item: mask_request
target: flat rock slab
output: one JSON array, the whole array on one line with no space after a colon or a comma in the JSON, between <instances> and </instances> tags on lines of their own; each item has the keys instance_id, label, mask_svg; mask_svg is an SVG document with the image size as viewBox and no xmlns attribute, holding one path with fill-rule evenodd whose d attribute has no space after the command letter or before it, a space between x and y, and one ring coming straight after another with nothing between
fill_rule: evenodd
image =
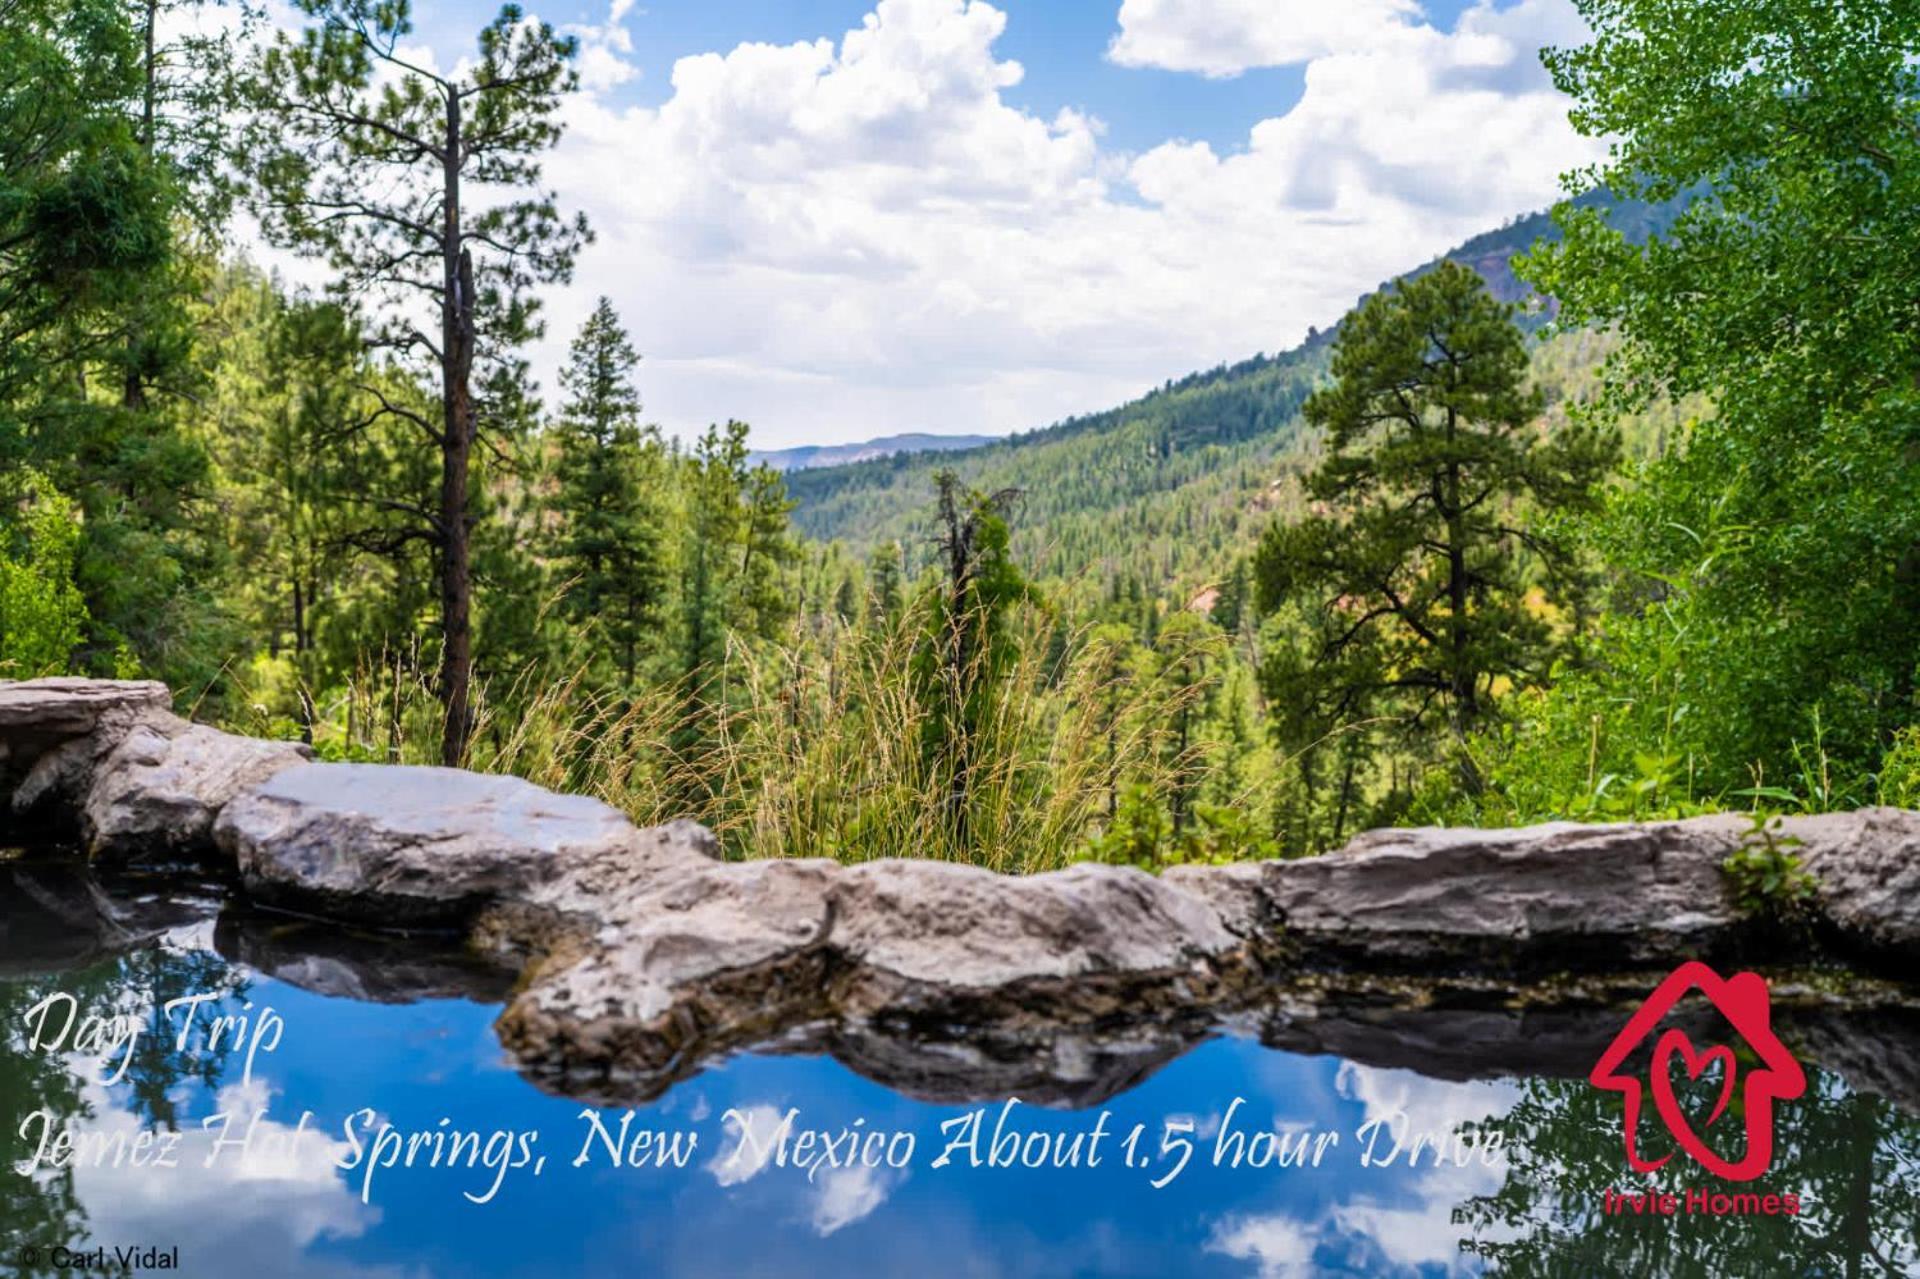
<instances>
[{"instance_id":1,"label":"flat rock slab","mask_svg":"<svg viewBox=\"0 0 1920 1279\"><path fill-rule=\"evenodd\" d=\"M232 857L251 896L275 907L400 927L460 924L493 900L526 898L570 860L634 848L637 832L617 809L589 797L556 795L517 778L430 767L313 763L287 769L241 794L223 809L213 828L217 844Z\"/></svg>"},{"instance_id":2,"label":"flat rock slab","mask_svg":"<svg viewBox=\"0 0 1920 1279\"><path fill-rule=\"evenodd\" d=\"M10 835L49 835L71 840L78 829L78 810L95 759L135 722L168 714L172 696L163 684L148 682L57 677L27 681L0 681L0 844Z\"/></svg>"},{"instance_id":3,"label":"flat rock slab","mask_svg":"<svg viewBox=\"0 0 1920 1279\"><path fill-rule=\"evenodd\" d=\"M1063 1095L1131 1068L1094 1070L1079 1045L1091 1029L1188 1014L1226 999L1229 972L1241 976L1243 944L1205 903L1134 869L1090 865L1025 878L936 861L890 861L851 866L814 860L710 864L652 878L633 892L596 892L599 862L581 862L532 894L534 902L564 903L570 922L499 1021L502 1042L534 1073L573 1095L636 1099L655 1095L717 1054L801 1034L865 1062L891 1060L924 1091L938 1092L944 1069L965 1071L989 1039L1000 1062L1046 1059ZM1158 1060L1161 1040L1152 1037L1138 1055ZM900 1041L899 1050L874 1047L877 1038Z\"/></svg>"},{"instance_id":4,"label":"flat rock slab","mask_svg":"<svg viewBox=\"0 0 1920 1279\"><path fill-rule=\"evenodd\" d=\"M1753 923L1737 908L1721 866L1752 825L1739 815L1720 815L1676 822L1599 825L1560 823L1503 830L1451 828L1390 829L1362 834L1338 852L1301 860L1244 866L1174 868L1164 878L1212 903L1229 924L1245 934L1279 932L1302 959L1408 966L1438 963L1600 968L1717 952L1738 944Z\"/></svg>"},{"instance_id":5,"label":"flat rock slab","mask_svg":"<svg viewBox=\"0 0 1920 1279\"><path fill-rule=\"evenodd\" d=\"M165 711L171 708L171 694L164 684L148 681L117 681L70 677L55 677L25 681L0 681L0 753L34 742L52 743L92 733L105 718L115 713Z\"/></svg>"},{"instance_id":6,"label":"flat rock slab","mask_svg":"<svg viewBox=\"0 0 1920 1279\"><path fill-rule=\"evenodd\" d=\"M1097 864L1020 878L937 861L779 862L707 866L669 859L579 862L532 896L564 907L567 919L500 1020L502 1040L536 1079L614 1102L648 1099L721 1053L749 1046L824 1046L849 1063L928 1095L964 1093L967 1076L1016 1078L1034 1095L1084 1101L1228 1019L1271 1002L1277 984L1324 973L1483 971L1512 975L1667 967L1683 958L1749 960L1768 951L1773 924L1740 909L1722 865L1757 835L1749 817L1723 814L1671 823L1374 831L1335 854L1301 861L1176 868L1159 877ZM1873 811L1783 822L1773 837L1793 841L1819 879L1822 921L1842 926L1875 955L1920 935L1920 814ZM1135 1051L1100 1055L1087 1046L1119 1043Z\"/></svg>"}]
</instances>

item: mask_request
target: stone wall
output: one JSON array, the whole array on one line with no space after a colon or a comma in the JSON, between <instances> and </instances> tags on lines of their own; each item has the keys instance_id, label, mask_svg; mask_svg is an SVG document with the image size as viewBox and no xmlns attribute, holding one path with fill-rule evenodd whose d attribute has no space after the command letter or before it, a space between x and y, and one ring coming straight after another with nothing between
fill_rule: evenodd
<instances>
[{"instance_id":1,"label":"stone wall","mask_svg":"<svg viewBox=\"0 0 1920 1279\"><path fill-rule=\"evenodd\" d=\"M379 928L464 930L475 948L521 967L521 980L499 1023L502 1040L528 1070L578 1094L651 1095L717 1051L778 1041L872 1059L938 1096L942 1078L1038 1077L1063 1098L1089 1080L1099 1092L1163 1050L1256 1006L1271 1009L1275 987L1314 973L1539 974L1668 966L1682 958L1732 959L1830 951L1901 975L1920 951L1920 815L1887 808L1788 820L1783 829L1818 885L1807 919L1792 931L1738 909L1720 865L1752 832L1738 814L1666 823L1372 831L1324 858L1174 869L1161 876L1097 864L1026 877L908 858L848 866L817 859L725 863L711 834L689 821L642 830L598 800L553 794L514 778L436 768L316 763L304 747L237 737L179 719L160 685L60 679L0 685L0 845L58 841L96 860L202 860L228 873L261 905Z\"/></svg>"}]
</instances>

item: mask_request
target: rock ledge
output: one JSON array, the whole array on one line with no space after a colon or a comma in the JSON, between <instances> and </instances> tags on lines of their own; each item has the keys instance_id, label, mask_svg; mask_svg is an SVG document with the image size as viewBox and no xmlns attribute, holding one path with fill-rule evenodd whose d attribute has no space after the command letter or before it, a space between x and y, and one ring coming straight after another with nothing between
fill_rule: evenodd
<instances>
[{"instance_id":1,"label":"rock ledge","mask_svg":"<svg viewBox=\"0 0 1920 1279\"><path fill-rule=\"evenodd\" d=\"M280 909L374 927L465 929L473 949L523 970L498 1032L527 1071L572 1093L625 1102L658 1093L717 1053L754 1045L829 1051L909 1092L938 1097L978 1092L987 1080L1035 1100L1083 1100L1122 1085L1211 1029L1272 1005L1277 988L1318 974L1487 973L1519 977L1669 966L1684 957L1734 961L1787 941L1814 959L1822 948L1893 969L1920 955L1920 814L1886 808L1787 820L1781 828L1819 884L1810 927L1792 937L1737 908L1720 864L1753 835L1737 814L1666 823L1372 831L1324 858L1174 869L1161 876L1096 864L1022 878L933 861L893 860L850 866L812 859L724 864L712 835L689 821L641 830L598 800L548 793L519 779L432 768L311 763L305 747L235 737L174 717L160 685L52 680L0 685L0 846L64 827L91 856L129 862L192 854L226 868L256 900Z\"/></svg>"}]
</instances>

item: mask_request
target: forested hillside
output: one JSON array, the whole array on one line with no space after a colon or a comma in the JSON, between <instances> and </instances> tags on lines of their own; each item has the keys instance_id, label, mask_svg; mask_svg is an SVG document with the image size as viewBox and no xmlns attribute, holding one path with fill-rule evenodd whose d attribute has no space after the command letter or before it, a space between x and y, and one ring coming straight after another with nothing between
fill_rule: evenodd
<instances>
[{"instance_id":1,"label":"forested hillside","mask_svg":"<svg viewBox=\"0 0 1920 1279\"><path fill-rule=\"evenodd\" d=\"M408 60L409 5L303 0L305 28L168 42L155 10L84 0L0 0L0 677L80 673L165 679L200 717L262 735L306 738L323 757L452 762L600 795L643 820L694 814L738 855L939 856L1025 870L1090 858L1138 863L1317 852L1373 824L1667 815L1758 803L1813 808L1920 798L1920 491L1913 427L1920 361L1911 264L1920 258L1919 24L1839 21L1824 0L1797 0L1733 27L1700 6L1580 3L1595 43L1546 57L1579 128L1615 148L1554 210L1490 231L1372 295L1299 347L1171 381L1133 403L972 450L785 473L752 461L750 428L718 403L697 440L672 441L647 420L629 324L605 298L572 338L556 387L539 387L526 355L591 229L543 188L540 163L562 134L578 39L506 6L445 76ZM233 252L239 208L272 244L310 260L326 287L293 290ZM1795 885L1787 855L1768 849L1749 870L1767 892Z\"/></svg>"},{"instance_id":2,"label":"forested hillside","mask_svg":"<svg viewBox=\"0 0 1920 1279\"><path fill-rule=\"evenodd\" d=\"M883 541L925 542L933 474L950 469L971 486L988 491L1021 489L1014 543L1020 559L1044 577L1069 576L1125 561L1164 579L1202 563L1240 541L1248 494L1265 483L1277 458L1298 448L1301 438L1294 424L1301 404L1326 367L1324 341L1297 351L1190 376L1129 405L979 448L945 455L912 454L846 467L822 468L787 476L797 531L816 540L842 540L861 554ZM1150 564L1141 557L1154 544L1166 553ZM1124 524L1126 533L1117 544L1110 536Z\"/></svg>"},{"instance_id":3,"label":"forested hillside","mask_svg":"<svg viewBox=\"0 0 1920 1279\"><path fill-rule=\"evenodd\" d=\"M1020 490L1013 535L1017 556L1042 578L1106 580L1116 574L1138 576L1156 593L1183 598L1224 576L1290 494L1283 480L1309 457L1314 441L1298 415L1309 393L1324 379L1337 317L1285 353L1263 354L1168 382L1132 402L969 450L910 453L849 465L815 467L786 476L796 530L814 541L841 541L859 555L888 540L925 551L933 476L945 469L982 491ZM1442 258L1410 269L1406 278L1420 278L1446 259L1473 267L1494 298L1519 306L1518 324L1536 333L1554 311L1513 271L1512 260L1557 231L1550 215L1537 212L1471 238ZM1546 372L1556 395L1589 389L1605 344L1580 341L1563 343ZM1627 204L1594 195L1581 206L1600 208L1629 236L1642 240L1670 224L1681 202Z\"/></svg>"},{"instance_id":4,"label":"forested hillside","mask_svg":"<svg viewBox=\"0 0 1920 1279\"><path fill-rule=\"evenodd\" d=\"M978 447L992 442L992 437L973 435L937 435L918 433L905 433L839 445L808 445L764 451L756 450L750 454L750 462L764 462L777 471L784 472L856 463L919 451L951 451Z\"/></svg>"}]
</instances>

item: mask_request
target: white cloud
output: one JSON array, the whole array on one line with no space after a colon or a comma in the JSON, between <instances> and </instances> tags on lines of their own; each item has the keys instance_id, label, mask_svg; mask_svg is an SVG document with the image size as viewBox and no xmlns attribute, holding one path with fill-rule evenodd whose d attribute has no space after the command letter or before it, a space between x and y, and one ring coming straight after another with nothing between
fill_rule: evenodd
<instances>
[{"instance_id":1,"label":"white cloud","mask_svg":"<svg viewBox=\"0 0 1920 1279\"><path fill-rule=\"evenodd\" d=\"M531 354L549 394L568 342L601 293L613 298L645 358L639 377L650 415L683 437L730 416L750 421L758 446L847 440L904 430L1006 432L1113 405L1174 375L1298 342L1309 326L1333 324L1366 288L1557 194L1557 174L1592 157L1536 63L1539 43L1580 38L1570 0L1523 0L1502 10L1485 0L1445 32L1423 22L1414 0L1124 0L1115 60L1219 73L1280 60L1305 61L1305 93L1290 110L1253 124L1238 148L1172 140L1135 154L1110 147L1100 121L1068 108L1033 111L1007 100L1026 72L995 49L1009 18L984 0L880 0L855 30L788 45L753 43L679 59L659 106L621 105L621 88L639 74L628 24L646 20L631 0L609 0L603 21L581 26L583 91L564 105L566 135L545 168L564 211L586 210L598 231L569 288L546 290L548 335ZM1048 98L1047 86L1026 86L1024 99Z\"/></svg>"},{"instance_id":2,"label":"white cloud","mask_svg":"<svg viewBox=\"0 0 1920 1279\"><path fill-rule=\"evenodd\" d=\"M1508 1080L1453 1082L1433 1079L1409 1070L1381 1068L1343 1061L1336 1072L1335 1087L1339 1095L1362 1105L1365 1122L1399 1113L1408 1116L1417 1131L1449 1131L1506 1113L1519 1098L1520 1088Z\"/></svg>"},{"instance_id":3,"label":"white cloud","mask_svg":"<svg viewBox=\"0 0 1920 1279\"><path fill-rule=\"evenodd\" d=\"M1260 1279L1288 1279L1313 1273L1313 1255L1324 1245L1369 1273L1388 1275L1468 1274L1475 1269L1459 1249L1463 1228L1453 1223L1452 1212L1460 1202L1496 1191L1504 1178L1504 1166L1471 1157L1459 1163L1451 1155L1437 1163L1429 1148L1411 1168L1404 1153L1388 1167L1370 1166L1365 1175L1378 1180L1378 1188L1364 1188L1310 1218L1284 1214L1226 1216L1213 1224L1207 1250L1252 1263ZM1507 1112L1518 1098L1518 1086L1504 1081L1454 1083L1430 1079L1410 1071L1379 1069L1343 1061L1334 1080L1339 1095L1359 1104L1363 1117L1355 1127L1356 1145L1364 1147L1360 1126L1370 1121L1399 1121L1405 1133L1450 1133L1462 1125ZM1374 1154L1380 1160L1392 1142L1382 1137ZM1497 1229L1489 1238L1507 1237Z\"/></svg>"},{"instance_id":4,"label":"white cloud","mask_svg":"<svg viewBox=\"0 0 1920 1279\"><path fill-rule=\"evenodd\" d=\"M1415 1200L1390 1205L1364 1195L1332 1209L1324 1226L1330 1232L1367 1243L1385 1264L1401 1270L1468 1272L1459 1245L1463 1229L1452 1221L1452 1207L1468 1199L1494 1193L1505 1179L1505 1155L1494 1152L1484 1159L1469 1146L1451 1149L1438 1161L1429 1149L1418 1154L1416 1169L1400 1173L1410 1178ZM1449 1082L1427 1078L1411 1071L1383 1069L1343 1061L1335 1078L1338 1093L1363 1105L1364 1122L1378 1119L1389 1132L1397 1116L1404 1116L1404 1133L1444 1135L1508 1112L1519 1098L1520 1088L1508 1080ZM1378 1155L1385 1156L1393 1141L1383 1134L1377 1145ZM1405 1169L1408 1157L1402 1155L1393 1166Z\"/></svg>"},{"instance_id":5,"label":"white cloud","mask_svg":"<svg viewBox=\"0 0 1920 1279\"><path fill-rule=\"evenodd\" d=\"M310 1250L316 1243L360 1238L381 1220L380 1209L364 1205L335 1167L349 1147L314 1129L263 1117L245 1149L214 1150L220 1131L186 1123L171 1168L78 1164L73 1171L75 1192L85 1207L90 1238L111 1243L178 1244L186 1273L276 1274L292 1279L415 1279L417 1268L399 1265L362 1265ZM132 1141L146 1121L116 1103L106 1089L88 1088L85 1098L94 1117L83 1126L104 1139ZM235 1115L230 1141L243 1139L253 1112L270 1108L274 1094L258 1079L250 1086L234 1084L220 1090L214 1112Z\"/></svg>"},{"instance_id":6,"label":"white cloud","mask_svg":"<svg viewBox=\"0 0 1920 1279\"><path fill-rule=\"evenodd\" d=\"M683 435L731 415L751 421L761 446L839 440L904 429L1007 431L1114 404L1169 376L1297 342L1308 326L1331 324L1371 285L1556 194L1556 173L1588 157L1534 64L1538 39L1577 25L1566 0L1527 0L1511 9L1475 8L1449 33L1412 21L1404 0L1296 7L1315 16L1304 97L1287 113L1255 124L1242 151L1174 141L1131 156L1104 147L1100 122L1068 109L1041 116L1005 99L1024 71L994 49L1008 17L982 0L882 0L853 32L789 45L749 44L679 60L661 106L620 108L595 92L567 104L568 134L547 168L564 206L587 210L601 237L582 257L576 286L553 298L538 366L550 373L598 293L611 295L643 351L642 388L653 416ZM1122 13L1159 11L1131 0Z\"/></svg>"},{"instance_id":7,"label":"white cloud","mask_svg":"<svg viewBox=\"0 0 1920 1279\"><path fill-rule=\"evenodd\" d=\"M1229 1218L1216 1225L1206 1245L1206 1250L1253 1263L1260 1279L1299 1279L1312 1273L1312 1256L1319 1240L1314 1227L1284 1214Z\"/></svg>"},{"instance_id":8,"label":"white cloud","mask_svg":"<svg viewBox=\"0 0 1920 1279\"><path fill-rule=\"evenodd\" d=\"M901 1179L876 1168L864 1166L854 1166L830 1171L820 1176L810 1213L810 1222L816 1234L823 1238L867 1217L883 1204Z\"/></svg>"},{"instance_id":9,"label":"white cloud","mask_svg":"<svg viewBox=\"0 0 1920 1279\"><path fill-rule=\"evenodd\" d=\"M612 0L605 24L568 24L562 29L580 40L580 48L576 61L582 88L591 93L608 92L638 78L641 70L629 60L634 42L624 23L633 7L633 0Z\"/></svg>"},{"instance_id":10,"label":"white cloud","mask_svg":"<svg viewBox=\"0 0 1920 1279\"><path fill-rule=\"evenodd\" d=\"M1120 65L1197 72L1212 77L1228 77L1256 67L1289 65L1378 43L1384 30L1399 28L1421 14L1417 0L1123 0L1118 17L1119 30L1109 46L1108 56Z\"/></svg>"},{"instance_id":11,"label":"white cloud","mask_svg":"<svg viewBox=\"0 0 1920 1279\"><path fill-rule=\"evenodd\" d=\"M780 1128L784 1112L769 1104L736 1108L723 1117L723 1127L732 1140L706 1166L720 1187L730 1187L751 1180L767 1168L777 1149L772 1137Z\"/></svg>"}]
</instances>

